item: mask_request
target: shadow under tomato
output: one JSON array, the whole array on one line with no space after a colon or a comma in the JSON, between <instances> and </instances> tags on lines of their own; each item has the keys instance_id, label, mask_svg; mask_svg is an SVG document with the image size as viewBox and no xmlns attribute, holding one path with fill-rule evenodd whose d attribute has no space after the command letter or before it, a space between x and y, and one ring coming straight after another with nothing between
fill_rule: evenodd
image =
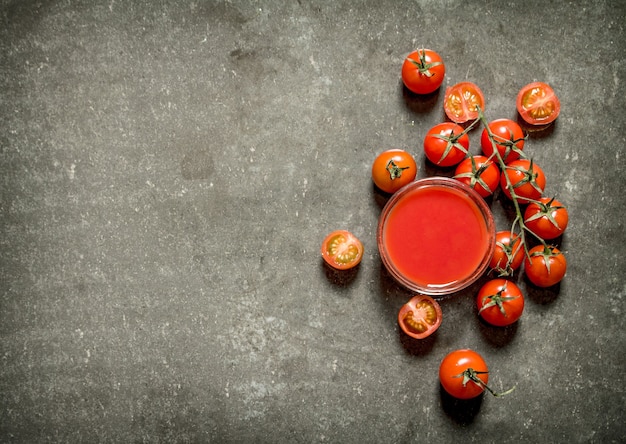
<instances>
[{"instance_id":1,"label":"shadow under tomato","mask_svg":"<svg viewBox=\"0 0 626 444\"><path fill-rule=\"evenodd\" d=\"M321 267L323 267L324 272L328 281L333 285L339 287L348 287L355 279L358 273L359 267L360 269L360 264L350 269L344 270L339 270L334 268L329 265L322 259L321 262Z\"/></svg>"},{"instance_id":2,"label":"shadow under tomato","mask_svg":"<svg viewBox=\"0 0 626 444\"><path fill-rule=\"evenodd\" d=\"M535 303L542 305L547 305L552 303L559 297L560 291L561 283L557 283L556 285L549 287L544 288L535 286L525 275L524 280L526 284L526 294L527 298L531 300Z\"/></svg>"},{"instance_id":3,"label":"shadow under tomato","mask_svg":"<svg viewBox=\"0 0 626 444\"><path fill-rule=\"evenodd\" d=\"M384 207L392 195L383 191L379 188L372 182L372 196L376 205L381 212Z\"/></svg>"},{"instance_id":4,"label":"shadow under tomato","mask_svg":"<svg viewBox=\"0 0 626 444\"><path fill-rule=\"evenodd\" d=\"M406 353L415 356L422 356L426 354L430 353L434 346L436 339L437 332L435 332L429 336L425 338L421 339L417 339L413 338L408 335L398 326L398 332L399 340L404 349Z\"/></svg>"},{"instance_id":5,"label":"shadow under tomato","mask_svg":"<svg viewBox=\"0 0 626 444\"><path fill-rule=\"evenodd\" d=\"M388 297L399 298L404 302L408 301L414 294L414 292L412 292L397 282L389 272L381 260L378 261L379 271L379 280L380 294Z\"/></svg>"},{"instance_id":6,"label":"shadow under tomato","mask_svg":"<svg viewBox=\"0 0 626 444\"><path fill-rule=\"evenodd\" d=\"M445 167L441 167L431 162L424 156L423 161L421 167L421 171L424 171L426 177L431 177L435 176L444 177L453 177L455 170L456 166Z\"/></svg>"},{"instance_id":7,"label":"shadow under tomato","mask_svg":"<svg viewBox=\"0 0 626 444\"><path fill-rule=\"evenodd\" d=\"M548 137L553 134L557 121L557 120L545 125L532 125L523 120L518 112L517 117L517 122L529 138L538 139L544 138Z\"/></svg>"},{"instance_id":8,"label":"shadow under tomato","mask_svg":"<svg viewBox=\"0 0 626 444\"><path fill-rule=\"evenodd\" d=\"M400 86L402 90L402 95L406 107L413 112L417 114L423 114L430 113L437 103L441 88L441 87L432 93L422 95L414 93L407 88L401 80L400 82Z\"/></svg>"},{"instance_id":9,"label":"shadow under tomato","mask_svg":"<svg viewBox=\"0 0 626 444\"><path fill-rule=\"evenodd\" d=\"M447 393L440 383L440 398L442 407L447 416L460 425L465 426L471 424L480 410L484 394L482 394L472 399L466 400L456 398Z\"/></svg>"},{"instance_id":10,"label":"shadow under tomato","mask_svg":"<svg viewBox=\"0 0 626 444\"><path fill-rule=\"evenodd\" d=\"M500 327L489 324L481 317L477 313L479 329L482 335L486 341L498 348L504 347L510 343L514 338L516 336L521 320L519 320L508 326Z\"/></svg>"}]
</instances>

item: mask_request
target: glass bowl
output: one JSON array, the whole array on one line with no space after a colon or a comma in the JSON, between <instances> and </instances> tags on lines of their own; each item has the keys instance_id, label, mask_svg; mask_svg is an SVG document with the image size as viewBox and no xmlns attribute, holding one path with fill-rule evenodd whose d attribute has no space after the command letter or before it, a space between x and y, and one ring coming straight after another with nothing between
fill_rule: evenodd
<instances>
[{"instance_id":1,"label":"glass bowl","mask_svg":"<svg viewBox=\"0 0 626 444\"><path fill-rule=\"evenodd\" d=\"M397 281L410 290L427 295L444 295L456 292L472 284L483 274L489 263L495 249L495 222L490 209L481 196L471 188L455 179L443 177L432 177L415 181L398 190L385 205L380 216L377 232L377 243L382 261L389 272Z\"/></svg>"}]
</instances>

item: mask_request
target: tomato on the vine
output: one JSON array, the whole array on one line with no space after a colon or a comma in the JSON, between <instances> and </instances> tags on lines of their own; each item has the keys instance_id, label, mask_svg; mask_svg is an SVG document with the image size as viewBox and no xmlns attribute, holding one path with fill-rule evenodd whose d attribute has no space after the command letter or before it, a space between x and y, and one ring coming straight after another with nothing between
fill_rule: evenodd
<instances>
[{"instance_id":1,"label":"tomato on the vine","mask_svg":"<svg viewBox=\"0 0 626 444\"><path fill-rule=\"evenodd\" d=\"M478 108L484 110L485 103L483 94L477 85L471 82L460 82L451 87L447 87L444 99L444 109L445 113L450 120L456 123L463 123L471 120L475 120L479 115Z\"/></svg>"},{"instance_id":2,"label":"tomato on the vine","mask_svg":"<svg viewBox=\"0 0 626 444\"><path fill-rule=\"evenodd\" d=\"M456 165L464 159L467 154L470 142L469 137L462 127L452 122L445 122L433 126L427 133L424 140L424 151L427 158L433 163L443 167Z\"/></svg>"},{"instance_id":3,"label":"tomato on the vine","mask_svg":"<svg viewBox=\"0 0 626 444\"><path fill-rule=\"evenodd\" d=\"M431 297L424 295L416 295L402 306L398 314L398 322L402 330L408 335L416 339L422 339L429 336L438 329L442 321L442 311L440 305Z\"/></svg>"},{"instance_id":4,"label":"tomato on the vine","mask_svg":"<svg viewBox=\"0 0 626 444\"><path fill-rule=\"evenodd\" d=\"M493 255L489 265L491 269L500 271L502 275L510 275L515 270L519 268L523 262L524 258L524 249L520 237L510 231L500 231L496 233L496 243Z\"/></svg>"},{"instance_id":5,"label":"tomato on the vine","mask_svg":"<svg viewBox=\"0 0 626 444\"><path fill-rule=\"evenodd\" d=\"M551 246L537 245L529 250L524 262L524 271L529 280L535 285L539 287L550 287L560 282L565 275L567 267L567 262L564 255L558 248Z\"/></svg>"},{"instance_id":6,"label":"tomato on the vine","mask_svg":"<svg viewBox=\"0 0 626 444\"><path fill-rule=\"evenodd\" d=\"M553 239L563 234L568 224L569 218L567 208L554 198L541 197L537 202L530 203L526 209L524 215L524 225L529 229L544 240Z\"/></svg>"},{"instance_id":7,"label":"tomato on the vine","mask_svg":"<svg viewBox=\"0 0 626 444\"><path fill-rule=\"evenodd\" d=\"M498 151L502 159L507 163L518 159L524 147L525 139L524 133L521 127L515 121L508 119L496 119L488 124L489 130L492 134ZM482 152L487 156L492 156L494 148L486 127L481 134L481 144Z\"/></svg>"},{"instance_id":8,"label":"tomato on the vine","mask_svg":"<svg viewBox=\"0 0 626 444\"><path fill-rule=\"evenodd\" d=\"M512 282L501 278L489 281L483 285L478 293L476 301L479 315L488 323L495 326L507 326L515 322L521 317L524 307L524 297L520 288Z\"/></svg>"},{"instance_id":9,"label":"tomato on the vine","mask_svg":"<svg viewBox=\"0 0 626 444\"><path fill-rule=\"evenodd\" d=\"M482 394L485 389L495 396L503 396L513 391L513 388L501 393L496 393L487 385L489 378L488 368L485 361L481 355L470 349L459 349L451 352L445 356L440 365L439 372L439 379L442 386L448 394L459 399L472 399Z\"/></svg>"},{"instance_id":10,"label":"tomato on the vine","mask_svg":"<svg viewBox=\"0 0 626 444\"><path fill-rule=\"evenodd\" d=\"M472 188L483 197L488 197L497 189L500 179L500 171L495 163L491 160L484 156L478 155L463 159L456 168L454 178L466 184Z\"/></svg>"},{"instance_id":11,"label":"tomato on the vine","mask_svg":"<svg viewBox=\"0 0 626 444\"><path fill-rule=\"evenodd\" d=\"M554 121L558 116L560 112L560 102L553 89L547 84L543 82L534 82L524 86L519 92L516 101L517 111L525 122L531 125L546 125Z\"/></svg>"},{"instance_id":12,"label":"tomato on the vine","mask_svg":"<svg viewBox=\"0 0 626 444\"><path fill-rule=\"evenodd\" d=\"M428 94L433 92L438 89L444 80L445 72L445 66L440 55L434 51L429 49L422 49L411 52L405 59L402 66L401 75L404 85L411 91L417 94Z\"/></svg>"},{"instance_id":13,"label":"tomato on the vine","mask_svg":"<svg viewBox=\"0 0 626 444\"><path fill-rule=\"evenodd\" d=\"M325 262L332 267L339 270L344 270L352 268L360 263L363 255L364 248L360 240L350 232L345 230L335 230L328 235L322 242L321 251L322 256Z\"/></svg>"},{"instance_id":14,"label":"tomato on the vine","mask_svg":"<svg viewBox=\"0 0 626 444\"><path fill-rule=\"evenodd\" d=\"M546 177L542 169L531 160L527 159L519 159L509 163L501 175L500 185L505 195L511 200L511 192L507 184L507 177L509 179L520 204L525 204L532 200L537 200L542 196L546 183Z\"/></svg>"},{"instance_id":15,"label":"tomato on the vine","mask_svg":"<svg viewBox=\"0 0 626 444\"><path fill-rule=\"evenodd\" d=\"M415 161L412 155L404 150L396 149L391 149L383 152L377 156L372 166L372 178L375 185L384 192L392 194L403 186L411 182L415 179L418 169Z\"/></svg>"}]
</instances>

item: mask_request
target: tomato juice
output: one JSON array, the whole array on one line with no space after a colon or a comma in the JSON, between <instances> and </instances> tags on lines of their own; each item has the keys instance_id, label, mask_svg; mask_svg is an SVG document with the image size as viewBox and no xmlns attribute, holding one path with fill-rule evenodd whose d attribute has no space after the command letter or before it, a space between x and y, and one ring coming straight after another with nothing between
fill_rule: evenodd
<instances>
[{"instance_id":1,"label":"tomato juice","mask_svg":"<svg viewBox=\"0 0 626 444\"><path fill-rule=\"evenodd\" d=\"M492 215L484 200L474 191L455 179L441 178L430 178L416 181L397 192L386 205L381 216L378 231L378 242L381 258L392 275L407 287L426 294L447 294L465 287L473 282L482 274L489 262L495 245L495 228Z\"/></svg>"}]
</instances>

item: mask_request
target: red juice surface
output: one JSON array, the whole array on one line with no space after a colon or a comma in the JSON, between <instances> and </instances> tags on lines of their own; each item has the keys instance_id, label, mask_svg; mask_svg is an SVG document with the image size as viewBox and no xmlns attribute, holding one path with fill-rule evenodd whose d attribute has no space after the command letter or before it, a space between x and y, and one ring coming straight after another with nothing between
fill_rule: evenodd
<instances>
[{"instance_id":1,"label":"red juice surface","mask_svg":"<svg viewBox=\"0 0 626 444\"><path fill-rule=\"evenodd\" d=\"M401 275L423 287L439 287L463 280L473 274L482 262L489 248L489 233L485 219L477 205L461 191L437 184L412 190L398 200L388 214L382 233L382 239L389 261Z\"/></svg>"}]
</instances>

